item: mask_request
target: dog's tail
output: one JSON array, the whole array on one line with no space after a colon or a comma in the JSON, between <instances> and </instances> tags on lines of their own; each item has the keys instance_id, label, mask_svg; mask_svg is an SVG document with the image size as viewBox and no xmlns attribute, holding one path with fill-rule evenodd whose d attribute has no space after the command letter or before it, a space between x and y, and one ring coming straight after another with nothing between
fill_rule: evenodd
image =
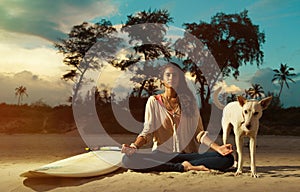
<instances>
[{"instance_id":1,"label":"dog's tail","mask_svg":"<svg viewBox=\"0 0 300 192\"><path fill-rule=\"evenodd\" d=\"M218 96L222 89L222 87L220 87L214 91L213 97L213 101L214 103L217 107L218 108L221 110L223 110L225 106L225 105L222 104L219 100Z\"/></svg>"}]
</instances>

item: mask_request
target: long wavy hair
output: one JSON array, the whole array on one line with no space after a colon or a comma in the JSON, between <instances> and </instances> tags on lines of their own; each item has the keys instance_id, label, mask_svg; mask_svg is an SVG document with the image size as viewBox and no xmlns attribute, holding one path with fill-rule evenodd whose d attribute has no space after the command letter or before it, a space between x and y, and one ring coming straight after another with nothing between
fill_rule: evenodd
<instances>
[{"instance_id":1,"label":"long wavy hair","mask_svg":"<svg viewBox=\"0 0 300 192\"><path fill-rule=\"evenodd\" d=\"M188 117L193 116L195 111L197 108L197 104L195 98L195 97L190 89L187 84L184 71L182 69L178 64L173 62L170 62L165 65L164 65L160 68L160 72L159 77L162 81L164 73L167 67L173 67L175 66L177 70L178 68L179 74L179 82L178 86L175 90L178 96L180 105L181 113Z\"/></svg>"}]
</instances>

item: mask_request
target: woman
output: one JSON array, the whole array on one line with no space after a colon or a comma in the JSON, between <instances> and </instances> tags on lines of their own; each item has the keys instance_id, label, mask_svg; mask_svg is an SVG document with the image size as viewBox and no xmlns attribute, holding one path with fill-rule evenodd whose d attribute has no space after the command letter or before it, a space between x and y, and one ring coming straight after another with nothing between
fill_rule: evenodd
<instances>
[{"instance_id":1,"label":"woman","mask_svg":"<svg viewBox=\"0 0 300 192\"><path fill-rule=\"evenodd\" d=\"M122 144L122 153L126 154L123 159L124 166L133 170L146 172L151 171L175 171L182 172L192 170L206 171L213 169L224 171L233 165L232 146L228 144L220 146L212 141L207 135L207 132L203 130L202 120L193 95L187 85L184 74L177 64L170 62L162 68L160 77L165 88L162 94L149 97L146 106L144 128L132 144ZM152 153L143 153L137 150L147 143L153 139ZM208 152L201 154L198 153L200 143L205 144L216 152Z\"/></svg>"}]
</instances>

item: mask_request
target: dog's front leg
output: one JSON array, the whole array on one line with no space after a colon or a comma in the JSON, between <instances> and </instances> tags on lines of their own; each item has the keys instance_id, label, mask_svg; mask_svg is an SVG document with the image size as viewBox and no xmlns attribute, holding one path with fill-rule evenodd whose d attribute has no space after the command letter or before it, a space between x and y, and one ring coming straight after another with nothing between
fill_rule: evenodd
<instances>
[{"instance_id":1,"label":"dog's front leg","mask_svg":"<svg viewBox=\"0 0 300 192\"><path fill-rule=\"evenodd\" d=\"M255 178L258 178L259 177L256 172L256 156L255 158L256 152L256 136L252 137L250 137L250 143L249 147L250 151L251 167L251 176Z\"/></svg>"},{"instance_id":2,"label":"dog's front leg","mask_svg":"<svg viewBox=\"0 0 300 192\"><path fill-rule=\"evenodd\" d=\"M235 140L237 149L238 161L237 172L236 170L235 176L241 175L243 170L243 156L242 151L244 138L240 135L235 135Z\"/></svg>"}]
</instances>

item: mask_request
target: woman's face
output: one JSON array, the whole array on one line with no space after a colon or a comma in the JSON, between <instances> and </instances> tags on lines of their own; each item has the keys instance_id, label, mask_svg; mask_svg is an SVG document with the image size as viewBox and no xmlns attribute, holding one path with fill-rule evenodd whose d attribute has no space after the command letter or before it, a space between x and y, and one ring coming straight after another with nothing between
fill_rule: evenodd
<instances>
[{"instance_id":1,"label":"woman's face","mask_svg":"<svg viewBox=\"0 0 300 192\"><path fill-rule=\"evenodd\" d=\"M174 66L175 67L170 66L166 68L165 69L165 70L163 74L163 82L165 87L170 88L176 88L178 86L179 82L179 70Z\"/></svg>"}]
</instances>

